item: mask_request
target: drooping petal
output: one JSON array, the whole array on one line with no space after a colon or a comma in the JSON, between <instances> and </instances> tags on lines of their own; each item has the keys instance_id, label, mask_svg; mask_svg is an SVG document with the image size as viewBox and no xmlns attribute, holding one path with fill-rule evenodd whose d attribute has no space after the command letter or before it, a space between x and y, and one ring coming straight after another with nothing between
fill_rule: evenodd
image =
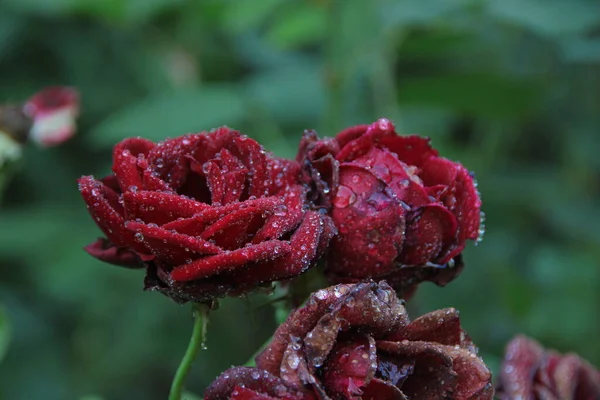
<instances>
[{"instance_id":1,"label":"drooping petal","mask_svg":"<svg viewBox=\"0 0 600 400\"><path fill-rule=\"evenodd\" d=\"M84 247L84 249L87 253L101 261L115 265L130 268L143 268L143 265L142 261L136 253L125 247L118 247L108 240L100 237L98 240Z\"/></svg>"}]
</instances>

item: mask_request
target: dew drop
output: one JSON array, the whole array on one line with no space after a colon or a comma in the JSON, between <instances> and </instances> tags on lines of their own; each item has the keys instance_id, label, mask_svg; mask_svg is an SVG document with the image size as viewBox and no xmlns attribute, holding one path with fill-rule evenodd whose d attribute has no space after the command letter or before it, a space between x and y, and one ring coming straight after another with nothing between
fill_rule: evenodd
<instances>
[{"instance_id":1,"label":"dew drop","mask_svg":"<svg viewBox=\"0 0 600 400\"><path fill-rule=\"evenodd\" d=\"M143 242L144 238L143 234L139 232L134 235L134 240L139 243Z\"/></svg>"}]
</instances>

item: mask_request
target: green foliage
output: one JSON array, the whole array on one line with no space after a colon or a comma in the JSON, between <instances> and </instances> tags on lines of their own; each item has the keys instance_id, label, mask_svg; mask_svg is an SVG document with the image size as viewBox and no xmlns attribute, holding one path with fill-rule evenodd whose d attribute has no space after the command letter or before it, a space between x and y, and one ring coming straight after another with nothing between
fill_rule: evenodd
<instances>
[{"instance_id":1,"label":"green foliage","mask_svg":"<svg viewBox=\"0 0 600 400\"><path fill-rule=\"evenodd\" d=\"M8 315L4 308L0 308L0 363L7 352L9 343L11 338L11 326Z\"/></svg>"},{"instance_id":2,"label":"green foliage","mask_svg":"<svg viewBox=\"0 0 600 400\"><path fill-rule=\"evenodd\" d=\"M188 307L179 307L158 294L142 292L142 273L109 266L93 260L80 249L100 235L77 193L75 179L84 174L104 175L110 171L110 147L122 137L139 135L156 140L227 124L256 138L278 155L292 157L303 130L310 127L330 136L343 127L388 115L402 132L426 134L446 157L458 160L477 173L489 230L481 247L468 246L465 256L467 267L459 279L442 289L425 283L410 305L414 316L432 309L453 306L460 309L463 323L490 365L498 366L505 341L521 331L560 351L576 351L598 366L600 355L597 333L600 328L600 228L600 156L600 114L600 12L596 0L488 0L426 1L408 0L203 1L145 0L7 0L0 2L0 101L21 100L45 84L69 84L80 89L83 101L79 136L57 149L26 149L22 165L4 191L0 213L0 301L11 316L12 341L0 368L0 397L50 400L76 398L165 398L174 372L186 346L192 324ZM229 366L246 362L276 327L268 296L258 294L246 300L226 299L211 317L207 347L192 369L188 389L199 396L212 379Z\"/></svg>"}]
</instances>

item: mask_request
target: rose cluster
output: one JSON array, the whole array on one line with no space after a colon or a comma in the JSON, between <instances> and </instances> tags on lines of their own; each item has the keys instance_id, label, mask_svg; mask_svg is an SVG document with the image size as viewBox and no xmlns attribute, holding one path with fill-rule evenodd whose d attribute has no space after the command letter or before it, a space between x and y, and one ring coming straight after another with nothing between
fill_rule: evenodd
<instances>
[{"instance_id":1,"label":"rose cluster","mask_svg":"<svg viewBox=\"0 0 600 400\"><path fill-rule=\"evenodd\" d=\"M220 128L209 133L191 134L157 143L140 138L126 139L115 146L113 153L113 174L99 180L89 176L79 179L79 188L90 212L106 236L85 248L90 254L101 260L118 265L146 269L146 288L159 291L178 301L210 302L214 297L244 293L273 282L293 278L315 265L326 251L325 270L332 283L357 282L370 278L385 279L404 297L408 297L420 281L429 280L443 286L462 270L461 253L468 239L477 239L480 231L480 200L471 174L460 164L438 156L425 138L398 135L389 119L381 119L372 124L349 128L331 139L319 139L313 131L307 131L301 141L296 161L278 158L269 154L255 141L230 128Z\"/></svg>"},{"instance_id":2,"label":"rose cluster","mask_svg":"<svg viewBox=\"0 0 600 400\"><path fill-rule=\"evenodd\" d=\"M463 270L462 252L468 240L480 241L483 230L480 196L473 175L459 163L441 157L425 138L399 135L389 120L381 119L371 124L348 128L332 138L321 138L313 131L304 132L295 161L274 157L255 141L227 127L155 143L141 138L126 139L114 146L112 174L99 180L87 175L79 179L79 189L91 214L105 236L85 248L88 253L100 260L125 267L146 269L145 288L163 293L178 302L191 301L210 304L219 296L244 294L279 281L289 283L322 260L324 272L333 286L317 290L278 327L270 343L256 358L256 367L233 367L217 378L206 391L205 400L454 399L488 400L494 397L491 373L478 355L478 350L461 327L458 312L452 308L433 311L411 321L403 304L423 281L431 281L443 287ZM600 373L578 356L557 354L524 337L517 337L508 347L496 388L500 400L600 400Z\"/></svg>"}]
</instances>

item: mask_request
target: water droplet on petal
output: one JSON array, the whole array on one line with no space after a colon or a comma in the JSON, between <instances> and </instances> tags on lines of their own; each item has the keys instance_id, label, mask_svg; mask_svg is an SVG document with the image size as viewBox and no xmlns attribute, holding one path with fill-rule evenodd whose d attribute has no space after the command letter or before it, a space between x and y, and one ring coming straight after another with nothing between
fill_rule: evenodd
<instances>
[{"instance_id":1,"label":"water droplet on petal","mask_svg":"<svg viewBox=\"0 0 600 400\"><path fill-rule=\"evenodd\" d=\"M333 202L335 207L344 208L356 202L356 194L348 187L344 185L340 185L337 192L336 196Z\"/></svg>"}]
</instances>

